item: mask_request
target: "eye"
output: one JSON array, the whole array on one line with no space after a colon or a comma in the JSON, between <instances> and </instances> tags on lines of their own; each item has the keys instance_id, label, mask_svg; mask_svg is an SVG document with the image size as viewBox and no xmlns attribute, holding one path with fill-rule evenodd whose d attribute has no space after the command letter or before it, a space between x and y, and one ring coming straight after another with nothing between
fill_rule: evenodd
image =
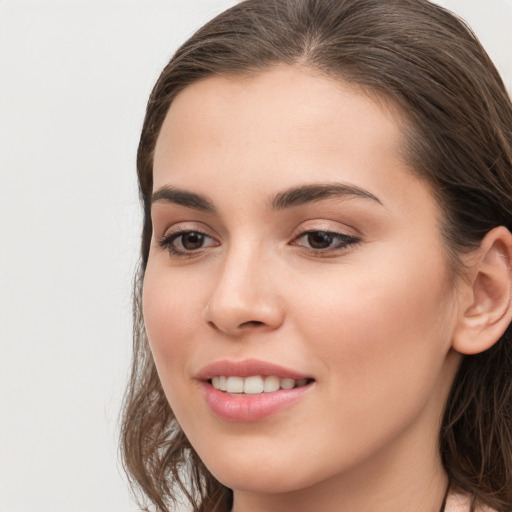
<instances>
[{"instance_id":1,"label":"eye","mask_svg":"<svg viewBox=\"0 0 512 512\"><path fill-rule=\"evenodd\" d=\"M292 245L297 245L316 252L324 252L333 251L337 249L344 249L359 242L358 238L346 234L319 230L317 231L308 231L301 234L294 239Z\"/></svg>"},{"instance_id":2,"label":"eye","mask_svg":"<svg viewBox=\"0 0 512 512\"><path fill-rule=\"evenodd\" d=\"M199 252L203 248L219 246L218 242L208 235L200 231L188 230L186 231L179 231L166 235L160 240L159 245L168 250L171 255L185 256L195 252Z\"/></svg>"}]
</instances>

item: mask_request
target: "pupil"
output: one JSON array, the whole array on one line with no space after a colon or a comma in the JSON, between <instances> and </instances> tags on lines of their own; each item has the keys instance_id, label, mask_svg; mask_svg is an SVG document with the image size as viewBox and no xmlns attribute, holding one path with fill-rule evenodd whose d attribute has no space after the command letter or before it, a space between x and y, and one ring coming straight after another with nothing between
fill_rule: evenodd
<instances>
[{"instance_id":1,"label":"pupil","mask_svg":"<svg viewBox=\"0 0 512 512\"><path fill-rule=\"evenodd\" d=\"M200 233L196 232L191 232L183 235L182 240L183 247L188 250L192 250L200 248L202 246L204 239L204 235Z\"/></svg>"},{"instance_id":2,"label":"pupil","mask_svg":"<svg viewBox=\"0 0 512 512\"><path fill-rule=\"evenodd\" d=\"M326 248L330 246L332 242L332 237L326 232L321 231L308 234L308 241L309 245L313 248L318 249Z\"/></svg>"}]
</instances>

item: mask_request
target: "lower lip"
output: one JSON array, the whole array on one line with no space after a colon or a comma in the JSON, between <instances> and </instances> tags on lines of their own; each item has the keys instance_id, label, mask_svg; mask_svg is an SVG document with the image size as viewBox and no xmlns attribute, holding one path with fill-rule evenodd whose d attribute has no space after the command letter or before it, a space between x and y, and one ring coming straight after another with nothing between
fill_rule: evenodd
<instances>
[{"instance_id":1,"label":"lower lip","mask_svg":"<svg viewBox=\"0 0 512 512\"><path fill-rule=\"evenodd\" d=\"M202 391L209 406L214 413L221 418L228 421L239 422L252 422L260 420L275 414L300 399L310 389L311 384L304 386L294 388L290 390L280 390L273 392L250 395L240 394L231 394L217 390L208 382L201 382Z\"/></svg>"}]
</instances>

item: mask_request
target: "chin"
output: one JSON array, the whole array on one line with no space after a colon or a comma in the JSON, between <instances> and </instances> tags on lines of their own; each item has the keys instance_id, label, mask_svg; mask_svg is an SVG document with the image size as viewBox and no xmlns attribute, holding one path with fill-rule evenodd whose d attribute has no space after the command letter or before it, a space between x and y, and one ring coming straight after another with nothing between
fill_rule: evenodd
<instances>
[{"instance_id":1,"label":"chin","mask_svg":"<svg viewBox=\"0 0 512 512\"><path fill-rule=\"evenodd\" d=\"M244 447L230 443L230 449L224 448L221 452L217 451L208 454L199 452L203 462L214 477L225 486L233 490L247 492L266 494L275 494L295 492L315 485L326 479L340 468L332 468L330 464L315 464L307 454L301 451L299 447L294 447L293 453L283 450L283 446L273 446L272 450L267 449L256 441L251 441L251 446ZM254 446L262 448L254 451Z\"/></svg>"},{"instance_id":2,"label":"chin","mask_svg":"<svg viewBox=\"0 0 512 512\"><path fill-rule=\"evenodd\" d=\"M267 470L259 466L248 465L246 468L234 467L215 467L212 473L215 478L224 485L232 490L262 494L276 494L287 493L295 491L311 486L314 482L311 482L311 475L296 475L290 474L290 471L285 469L279 470Z\"/></svg>"}]
</instances>

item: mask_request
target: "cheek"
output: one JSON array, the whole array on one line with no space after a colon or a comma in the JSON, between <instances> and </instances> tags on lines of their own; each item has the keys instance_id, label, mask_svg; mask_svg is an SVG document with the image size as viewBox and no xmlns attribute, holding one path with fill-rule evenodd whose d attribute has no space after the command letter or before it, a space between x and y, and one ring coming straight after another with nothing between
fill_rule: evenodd
<instances>
[{"instance_id":1,"label":"cheek","mask_svg":"<svg viewBox=\"0 0 512 512\"><path fill-rule=\"evenodd\" d=\"M359 460L377 447L387 443L418 418L427 416L436 418L444 400L443 365L449 345L450 321L444 322L446 298L442 267L434 268L435 272L417 273L403 264L398 272L344 273L339 279L319 280L307 287L308 294L295 289L296 304L294 329L308 344L308 359L318 364L320 369L319 390L324 398L318 405L311 417L318 418L321 426L311 430L316 432L320 427L324 433L322 440L312 439L304 444L312 449L303 451L305 459L323 454L333 469L343 462ZM333 439L337 439L338 450L333 449Z\"/></svg>"},{"instance_id":2,"label":"cheek","mask_svg":"<svg viewBox=\"0 0 512 512\"><path fill-rule=\"evenodd\" d=\"M310 346L338 387L349 392L355 403L362 400L378 406L380 398L410 394L412 400L417 402L417 394L427 392L438 376L449 346L451 330L443 261L422 261L419 255L399 264L387 265L384 259L369 272L343 271L327 280L317 280L297 302L300 306L294 317L298 320L297 328L310 342ZM333 393L333 401L340 400L339 394ZM311 288L316 288L316 293L311 293ZM294 290L296 298L299 292Z\"/></svg>"},{"instance_id":3,"label":"cheek","mask_svg":"<svg viewBox=\"0 0 512 512\"><path fill-rule=\"evenodd\" d=\"M202 299L199 287L194 285L190 282L181 283L169 272L162 271L148 264L144 280L143 295L143 310L144 320L150 346L156 366L166 394L174 389L186 380L186 364L191 348L190 344L181 342L181 340L190 340L197 331L201 319L202 309Z\"/></svg>"}]
</instances>

